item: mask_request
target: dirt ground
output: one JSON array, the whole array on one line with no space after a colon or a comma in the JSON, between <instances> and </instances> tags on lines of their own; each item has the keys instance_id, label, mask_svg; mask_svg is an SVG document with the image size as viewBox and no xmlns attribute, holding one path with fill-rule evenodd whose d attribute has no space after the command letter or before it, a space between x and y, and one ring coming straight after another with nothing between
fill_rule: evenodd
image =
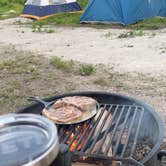
<instances>
[{"instance_id":1,"label":"dirt ground","mask_svg":"<svg viewBox=\"0 0 166 166\"><path fill-rule=\"evenodd\" d=\"M22 50L26 50L36 52L45 56L50 57L55 55L67 59L72 59L77 61L95 64L102 63L111 66L113 66L116 71L123 72L137 72L156 75L165 75L166 53L166 29L143 31L143 36L127 37L120 38L120 34L125 34L130 30L118 29L100 29L80 27L51 27L54 31L54 33L36 33L32 32L32 28L27 28L27 26L13 25L15 23L22 22L26 22L26 19L21 19L17 18L15 19L11 19L0 21L0 42L4 44L11 44L15 45L17 49Z\"/></svg>"},{"instance_id":2,"label":"dirt ground","mask_svg":"<svg viewBox=\"0 0 166 166\"><path fill-rule=\"evenodd\" d=\"M128 33L131 30L117 29L102 29L75 27L50 27L55 32L51 33L41 32L43 33L33 32L32 28L27 25L17 24L20 22L20 18L16 18L0 21L0 64L6 59L14 58L20 60L20 63L25 63L31 58L34 60L28 64L35 63L37 69L37 73L28 73L26 72L20 75L16 64L15 68L17 71L13 73L13 71L8 72L5 66L2 71L0 69L0 96L1 94L0 104L3 108L1 114L6 113L8 103L10 103L11 108L9 111L18 109L27 103L23 98L29 95L38 95L42 97L71 91L92 90L101 90L124 94L130 96L135 97L151 105L161 116L166 124L166 40L166 29L153 30L143 31L143 35L121 37ZM92 64L97 68L95 73L87 77L80 76L73 73L65 73L54 68L49 62L53 56L61 57L66 60L73 60L77 63L88 63ZM8 96L6 92L11 92L12 82L16 82L16 84L19 87ZM3 94L7 95L9 99L4 99ZM21 19L22 23L28 20ZM20 59L22 55L26 60ZM27 59L24 57L30 57ZM16 95L18 99L15 99Z\"/></svg>"},{"instance_id":3,"label":"dirt ground","mask_svg":"<svg viewBox=\"0 0 166 166\"><path fill-rule=\"evenodd\" d=\"M55 31L52 33L42 33L32 32L32 28L27 25L16 25L17 22L27 22L30 21L22 18L14 18L0 21L0 46L6 46L10 45L14 46L16 50L29 51L46 58L50 58L56 56L63 57L64 59L77 61L82 63L99 64L103 64L114 69L114 71L124 74L139 75L153 76L155 78L161 77L159 78L165 81L166 69L166 29L144 31L143 36L139 36L122 38L118 37L122 34L126 34L129 30L119 29L97 29L93 28L63 27L50 27ZM156 96L155 94L150 97ZM165 85L162 87L165 88Z\"/></svg>"}]
</instances>

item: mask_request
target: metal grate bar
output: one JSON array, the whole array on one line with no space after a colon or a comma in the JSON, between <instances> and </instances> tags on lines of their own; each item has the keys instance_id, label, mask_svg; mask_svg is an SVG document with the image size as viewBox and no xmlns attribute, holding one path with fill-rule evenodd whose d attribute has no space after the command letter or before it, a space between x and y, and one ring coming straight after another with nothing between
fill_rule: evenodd
<instances>
[{"instance_id":1,"label":"metal grate bar","mask_svg":"<svg viewBox=\"0 0 166 166\"><path fill-rule=\"evenodd\" d=\"M117 113L118 107L118 105L117 105L114 111L112 118L108 127L105 132L103 137L96 151L96 154L99 154L101 150L105 140L107 136L109 131L110 131L110 127L111 128L113 123L113 119L114 119ZM111 110L110 111L111 113Z\"/></svg>"},{"instance_id":2,"label":"metal grate bar","mask_svg":"<svg viewBox=\"0 0 166 166\"><path fill-rule=\"evenodd\" d=\"M137 128L135 137L133 145L130 156L132 156L135 150L138 138L139 134L140 126L141 128L141 124L143 117L144 113L144 109L143 111L142 109L140 117L138 124L138 127Z\"/></svg>"},{"instance_id":3,"label":"metal grate bar","mask_svg":"<svg viewBox=\"0 0 166 166\"><path fill-rule=\"evenodd\" d=\"M89 152L90 153L92 153L93 148L94 150L95 145L98 140L99 134L101 134L101 132L107 120L111 113L111 111L110 111L112 107L112 104L109 108L109 111L108 109L107 114L104 119L99 129L98 130L94 140L93 141L90 147Z\"/></svg>"},{"instance_id":4,"label":"metal grate bar","mask_svg":"<svg viewBox=\"0 0 166 166\"><path fill-rule=\"evenodd\" d=\"M134 158L131 157L129 158L130 160L134 165L135 166L145 166L143 164L134 159Z\"/></svg>"},{"instance_id":5,"label":"metal grate bar","mask_svg":"<svg viewBox=\"0 0 166 166\"><path fill-rule=\"evenodd\" d=\"M126 146L127 147L130 136L130 134L132 130L134 123L137 113L137 108L138 110L137 106L134 111L134 115L133 115L132 119L128 133L126 141L121 154L121 157L123 157L126 150Z\"/></svg>"},{"instance_id":6,"label":"metal grate bar","mask_svg":"<svg viewBox=\"0 0 166 166\"><path fill-rule=\"evenodd\" d=\"M108 145L105 151L104 155L107 155L110 149L114 135L115 135L117 128L121 118L124 111L125 106L123 106L117 121L115 125L114 129L110 138L109 144Z\"/></svg>"},{"instance_id":7,"label":"metal grate bar","mask_svg":"<svg viewBox=\"0 0 166 166\"><path fill-rule=\"evenodd\" d=\"M95 123L94 127L92 128L91 132L88 137L86 141L85 142L84 146L81 148L81 152L83 152L86 148L88 145L88 143L93 135L94 132L102 116L104 112L101 112L96 122ZM105 106L104 108L101 109L104 110L105 110Z\"/></svg>"},{"instance_id":8,"label":"metal grate bar","mask_svg":"<svg viewBox=\"0 0 166 166\"><path fill-rule=\"evenodd\" d=\"M90 124L91 121L92 120L88 121L87 127L86 128L83 132L75 147L74 150L74 151L77 150L77 149L79 145L82 141L85 136L86 132L90 129L91 123Z\"/></svg>"},{"instance_id":9,"label":"metal grate bar","mask_svg":"<svg viewBox=\"0 0 166 166\"><path fill-rule=\"evenodd\" d=\"M127 122L128 118L130 114L131 107L129 107L128 111L127 109L127 114L124 121L122 127L121 128L120 135L119 133L118 137L115 147L113 154L113 156L116 155L119 144L123 133Z\"/></svg>"}]
</instances>

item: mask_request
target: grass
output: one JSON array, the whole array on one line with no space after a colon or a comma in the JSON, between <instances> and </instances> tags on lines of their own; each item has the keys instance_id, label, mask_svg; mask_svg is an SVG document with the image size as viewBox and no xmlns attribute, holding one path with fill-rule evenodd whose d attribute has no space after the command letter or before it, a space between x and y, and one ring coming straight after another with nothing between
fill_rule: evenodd
<instances>
[{"instance_id":1,"label":"grass","mask_svg":"<svg viewBox=\"0 0 166 166\"><path fill-rule=\"evenodd\" d=\"M77 25L79 23L79 19L81 15L81 13L63 13L65 14L60 13L58 14L57 14L46 19L38 21L33 22L33 27L34 25L38 25L40 26L53 24L54 25Z\"/></svg>"},{"instance_id":2,"label":"grass","mask_svg":"<svg viewBox=\"0 0 166 166\"><path fill-rule=\"evenodd\" d=\"M67 61L64 61L58 58L54 59L54 61L51 61L53 65L50 65L50 60L49 60L43 56L42 58L29 52L18 51L13 47L4 47L0 46L0 78L1 82L0 87L0 105L1 109L0 114L11 112L14 112L25 105L29 104L26 99L27 96L34 96L47 97L52 95L61 94L65 92L70 92L74 90L83 89L80 87L85 87L88 85L88 81L96 76L87 77L81 76L73 72L65 72L73 68L72 63ZM78 65L77 70L80 69ZM90 85L93 86L93 83Z\"/></svg>"},{"instance_id":3,"label":"grass","mask_svg":"<svg viewBox=\"0 0 166 166\"><path fill-rule=\"evenodd\" d=\"M83 76L88 76L92 74L93 72L94 74L95 68L92 66L94 65L86 64L82 64L79 68L79 74Z\"/></svg>"},{"instance_id":4,"label":"grass","mask_svg":"<svg viewBox=\"0 0 166 166\"><path fill-rule=\"evenodd\" d=\"M166 28L166 17L153 17L155 18L146 19L137 23L127 26L125 27L132 29L140 30L140 29L144 30L145 29L155 29Z\"/></svg>"},{"instance_id":5,"label":"grass","mask_svg":"<svg viewBox=\"0 0 166 166\"><path fill-rule=\"evenodd\" d=\"M82 68L83 73L93 73L89 77L77 75L79 73L72 72L70 73L63 70L67 66L68 62L64 63L62 59L56 59L56 64L63 64L58 70L54 65L50 65L50 61L45 56L39 55L41 56L35 55L30 52L17 51L12 47L4 47L0 46L0 99L0 105L1 109L0 114L4 114L10 112L14 112L26 105L30 103L26 101L27 96L39 96L42 98L46 97L60 94L75 91L80 91L89 89L94 90L100 90L113 91L140 95L141 94L152 96L161 96L165 97L166 91L166 82L165 77L151 77L140 74L134 76L120 73L114 72L113 68L105 68L105 66L95 66L95 68L89 64L88 68L86 63L86 65L74 63L72 70L77 71ZM165 46L161 49L165 50Z\"/></svg>"},{"instance_id":6,"label":"grass","mask_svg":"<svg viewBox=\"0 0 166 166\"><path fill-rule=\"evenodd\" d=\"M42 27L42 25L33 25L32 28L32 32L40 32L49 33L53 33L56 32L52 29L47 27Z\"/></svg>"},{"instance_id":7,"label":"grass","mask_svg":"<svg viewBox=\"0 0 166 166\"><path fill-rule=\"evenodd\" d=\"M62 58L54 57L53 60L52 58L50 63L58 69L60 69L67 72L72 72L74 67L72 66L74 65L72 61L67 61L60 59Z\"/></svg>"},{"instance_id":8,"label":"grass","mask_svg":"<svg viewBox=\"0 0 166 166\"><path fill-rule=\"evenodd\" d=\"M8 71L9 74L19 74L24 73L28 74L29 73L35 76L38 75L37 67L36 66L31 59L31 57L17 57L14 59L8 58L4 60L3 59L0 63L0 70L3 71Z\"/></svg>"},{"instance_id":9,"label":"grass","mask_svg":"<svg viewBox=\"0 0 166 166\"><path fill-rule=\"evenodd\" d=\"M4 19L18 16L21 12L22 11L25 0L4 0L0 1L0 19Z\"/></svg>"},{"instance_id":10,"label":"grass","mask_svg":"<svg viewBox=\"0 0 166 166\"><path fill-rule=\"evenodd\" d=\"M118 38L125 38L139 36L143 36L144 34L145 33L141 30L131 30L133 31L126 32L119 35Z\"/></svg>"},{"instance_id":11,"label":"grass","mask_svg":"<svg viewBox=\"0 0 166 166\"><path fill-rule=\"evenodd\" d=\"M55 57L51 59L50 64L54 66L57 69L64 71L68 73L75 73L77 75L85 76L89 76L93 74L95 70L95 67L93 65L89 64L84 64L74 63L73 61L69 61L63 60L64 59L57 57Z\"/></svg>"}]
</instances>

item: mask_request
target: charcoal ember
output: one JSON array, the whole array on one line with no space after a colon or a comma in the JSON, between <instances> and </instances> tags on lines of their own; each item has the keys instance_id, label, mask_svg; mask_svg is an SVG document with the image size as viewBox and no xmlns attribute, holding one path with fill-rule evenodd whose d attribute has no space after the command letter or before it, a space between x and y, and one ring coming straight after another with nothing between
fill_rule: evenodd
<instances>
[{"instance_id":1,"label":"charcoal ember","mask_svg":"<svg viewBox=\"0 0 166 166\"><path fill-rule=\"evenodd\" d=\"M153 146L149 143L138 143L136 147L135 153L134 153L133 157L137 159L138 160L140 160L148 154L151 150Z\"/></svg>"},{"instance_id":2,"label":"charcoal ember","mask_svg":"<svg viewBox=\"0 0 166 166\"><path fill-rule=\"evenodd\" d=\"M151 150L153 146L151 143L144 141L139 141L136 146L135 149L134 154L133 152L132 157L138 161L144 158ZM131 153L131 148L132 150L133 143L129 143L129 144L126 150L125 157L129 157Z\"/></svg>"}]
</instances>

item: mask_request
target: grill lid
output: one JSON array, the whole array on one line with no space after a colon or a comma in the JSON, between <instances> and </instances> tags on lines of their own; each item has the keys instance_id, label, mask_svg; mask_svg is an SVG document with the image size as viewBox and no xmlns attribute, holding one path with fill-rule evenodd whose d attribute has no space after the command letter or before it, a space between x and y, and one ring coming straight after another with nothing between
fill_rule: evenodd
<instances>
[{"instance_id":1,"label":"grill lid","mask_svg":"<svg viewBox=\"0 0 166 166\"><path fill-rule=\"evenodd\" d=\"M1 165L6 166L11 166L23 165L33 161L45 153L54 143L58 143L58 139L56 129L53 123L42 117L37 115L27 114L22 115L8 114L10 115L5 115L0 117L0 157Z\"/></svg>"}]
</instances>

